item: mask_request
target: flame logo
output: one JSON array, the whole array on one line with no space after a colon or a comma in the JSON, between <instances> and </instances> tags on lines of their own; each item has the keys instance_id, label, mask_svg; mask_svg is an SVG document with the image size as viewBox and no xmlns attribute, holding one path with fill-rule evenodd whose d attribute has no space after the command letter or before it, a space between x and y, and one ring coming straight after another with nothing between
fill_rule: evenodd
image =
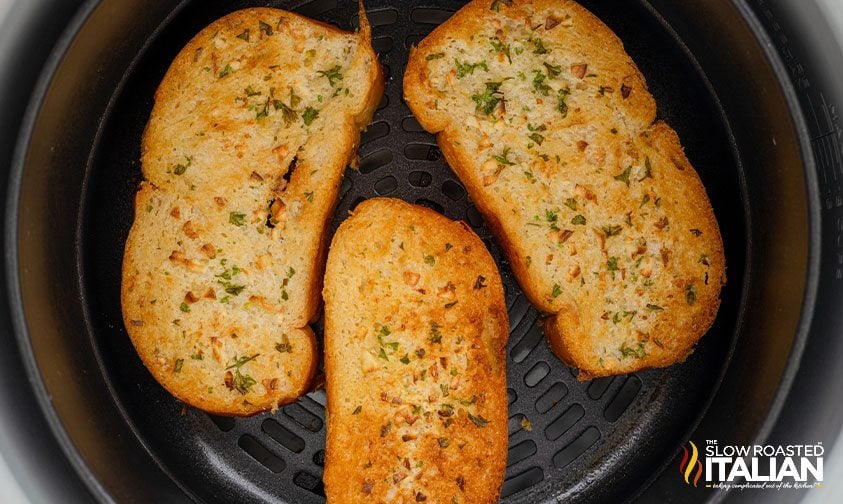
<instances>
[{"instance_id":1,"label":"flame logo","mask_svg":"<svg viewBox=\"0 0 843 504\"><path fill-rule=\"evenodd\" d=\"M689 458L689 451L684 445L682 448L683 452L683 456L679 466L680 474L684 476L685 483L697 487L698 482L702 474L702 466L699 460L699 454L696 446L692 441L688 441L691 447L690 456ZM690 478L696 468L696 471L692 482Z\"/></svg>"}]
</instances>

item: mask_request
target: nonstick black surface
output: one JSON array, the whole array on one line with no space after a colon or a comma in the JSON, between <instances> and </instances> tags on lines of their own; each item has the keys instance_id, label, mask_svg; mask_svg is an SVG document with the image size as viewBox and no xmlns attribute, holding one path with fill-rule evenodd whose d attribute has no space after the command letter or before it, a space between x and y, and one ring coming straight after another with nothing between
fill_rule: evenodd
<instances>
[{"instance_id":1,"label":"nonstick black surface","mask_svg":"<svg viewBox=\"0 0 843 504\"><path fill-rule=\"evenodd\" d=\"M618 34L645 76L658 104L658 115L676 129L711 198L725 244L729 279L716 323L685 363L669 368L581 383L551 352L543 339L540 317L526 301L497 245L455 175L445 164L432 136L421 130L401 98L401 85L408 49L459 7L461 2L438 0L418 4L372 0L367 3L376 48L388 79L386 92L372 124L362 138L360 170L347 170L333 224L333 230L361 200L376 196L392 196L431 207L451 218L466 220L485 242L502 271L511 323L508 351L509 453L502 499L514 502L533 502L554 497L575 501L618 501L633 494L665 464L673 462L681 444L702 415L726 367L737 335L747 247L742 176L719 104L693 60L666 25L640 0L582 2ZM117 89L104 118L87 173L77 243L81 260L81 283L89 328L103 373L124 416L152 456L188 495L200 500L226 502L323 502L321 475L324 458L325 394L321 389L280 410L245 419L217 418L184 406L160 387L142 365L123 326L120 307L120 271L124 244L133 219L133 197L141 178L139 141L153 103L153 94L172 59L189 39L209 22L238 8L261 5L290 9L349 30L356 24L356 3L346 0L317 0L308 3L207 0L190 2L154 34Z\"/></svg>"}]
</instances>

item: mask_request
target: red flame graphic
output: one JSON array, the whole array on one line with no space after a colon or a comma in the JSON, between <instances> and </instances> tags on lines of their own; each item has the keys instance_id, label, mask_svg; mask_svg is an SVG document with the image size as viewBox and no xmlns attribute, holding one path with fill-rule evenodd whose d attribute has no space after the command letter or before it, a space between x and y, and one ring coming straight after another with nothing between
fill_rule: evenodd
<instances>
[{"instance_id":1,"label":"red flame graphic","mask_svg":"<svg viewBox=\"0 0 843 504\"><path fill-rule=\"evenodd\" d=\"M702 467L701 463L698 459L698 452L697 448L693 442L689 440L692 450L691 452L684 446L682 447L683 455L679 465L679 472L684 478L686 484L692 484L696 488L702 475ZM691 473L695 472L693 480L690 479Z\"/></svg>"}]
</instances>

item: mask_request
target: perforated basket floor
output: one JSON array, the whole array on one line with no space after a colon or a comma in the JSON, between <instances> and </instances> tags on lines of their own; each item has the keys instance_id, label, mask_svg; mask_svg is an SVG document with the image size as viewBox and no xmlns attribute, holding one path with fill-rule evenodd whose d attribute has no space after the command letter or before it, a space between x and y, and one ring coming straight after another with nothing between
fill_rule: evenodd
<instances>
[{"instance_id":1,"label":"perforated basket floor","mask_svg":"<svg viewBox=\"0 0 843 504\"><path fill-rule=\"evenodd\" d=\"M368 0L367 5L375 43L388 79L385 95L360 147L360 171L347 171L333 225L334 229L357 203L374 195L397 197L430 207L453 219L464 219L481 236L499 265L505 285L511 328L508 350L509 448L503 500L533 502L563 498L573 501L617 501L632 495L674 458L679 446L699 418L725 367L734 340L743 265L743 227L739 219L721 220L730 275L717 323L686 363L667 369L582 383L551 352L543 339L540 316L528 305L507 264L462 185L444 162L432 136L421 130L401 98L402 77L409 48L460 7L460 1L438 0L419 3ZM236 9L257 4L288 8L350 30L357 22L356 1L320 0L293 6L279 1L261 2L208 0L191 2L163 27L124 78L124 86L115 92L87 176L87 214L81 222L83 278L94 346L101 356L102 370L132 427L157 462L196 501L318 503L325 499L321 480L325 441L325 393L319 390L278 411L244 419L218 418L183 406L158 386L137 358L121 322L119 292L122 251L132 220L132 202L140 177L140 136L151 109L153 93L171 60L192 35L214 19ZM719 216L741 211L738 172L718 106L692 59L642 0L582 2L617 32L646 77L659 105L659 114L679 132L689 156L700 173Z\"/></svg>"}]
</instances>

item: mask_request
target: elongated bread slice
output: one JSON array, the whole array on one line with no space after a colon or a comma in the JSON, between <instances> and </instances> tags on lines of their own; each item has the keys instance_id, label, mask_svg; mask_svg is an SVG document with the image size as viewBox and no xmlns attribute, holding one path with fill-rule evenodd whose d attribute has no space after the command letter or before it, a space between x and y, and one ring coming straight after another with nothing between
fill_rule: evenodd
<instances>
[{"instance_id":1,"label":"elongated bread slice","mask_svg":"<svg viewBox=\"0 0 843 504\"><path fill-rule=\"evenodd\" d=\"M580 369L580 379L666 366L684 360L714 321L725 276L724 254L718 226L700 179L688 160L673 129L655 118L656 106L643 77L615 35L587 10L571 0L474 0L436 29L412 51L404 82L405 99L423 127L437 135L439 145L504 248L525 294L538 309L554 316L545 323L545 334L554 352L567 363Z\"/></svg>"},{"instance_id":2,"label":"elongated bread slice","mask_svg":"<svg viewBox=\"0 0 843 504\"><path fill-rule=\"evenodd\" d=\"M243 9L219 19L196 35L176 57L159 87L142 142L142 167L145 178L135 199L135 219L125 249L122 284L123 317L133 344L150 372L172 394L192 406L217 414L248 415L293 401L306 390L318 362L314 335L308 324L318 309L327 225L333 211L344 170L355 155L360 131L369 123L384 89L382 71L370 43L370 31L361 7L361 32L347 33L288 12L267 8Z\"/></svg>"},{"instance_id":3,"label":"elongated bread slice","mask_svg":"<svg viewBox=\"0 0 843 504\"><path fill-rule=\"evenodd\" d=\"M324 479L328 502L399 502L488 503L497 502L505 468L507 449L507 419L505 347L508 335L508 320L501 281L495 264L478 237L464 223L451 221L434 211L395 200L379 198L362 202L336 233L329 253L323 294L325 302L325 367L328 401L327 443Z\"/></svg>"}]
</instances>

